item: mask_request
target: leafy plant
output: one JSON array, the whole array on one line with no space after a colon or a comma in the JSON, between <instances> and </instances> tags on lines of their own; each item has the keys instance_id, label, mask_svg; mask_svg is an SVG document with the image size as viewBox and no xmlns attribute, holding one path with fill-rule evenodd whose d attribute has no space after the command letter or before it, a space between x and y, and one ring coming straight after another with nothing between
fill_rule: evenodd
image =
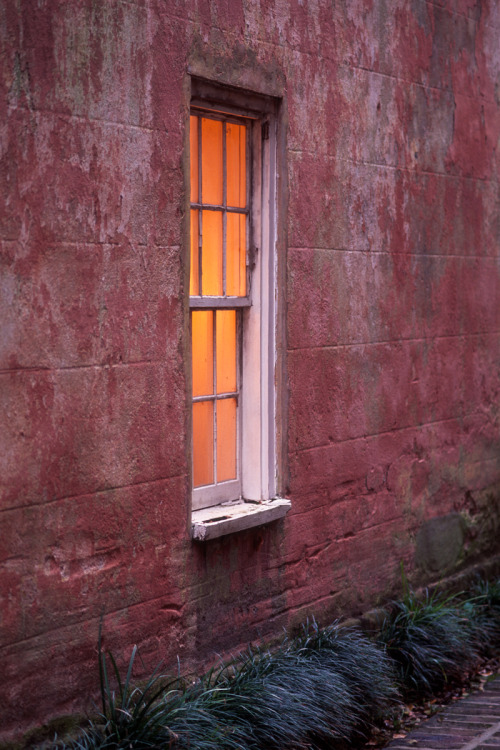
<instances>
[{"instance_id":1,"label":"leafy plant","mask_svg":"<svg viewBox=\"0 0 500 750\"><path fill-rule=\"evenodd\" d=\"M156 671L142 688L132 687L132 673L137 651L135 646L123 681L113 656L99 649L102 713L71 746L80 750L103 748L148 748L162 746L200 750L262 750L266 748L321 748L336 742L347 742L371 725L376 715L395 697L389 662L379 649L359 633L332 627L321 630L314 621L295 639L284 638L277 650L250 648L226 664L211 670L194 683L186 686L177 681L169 683ZM117 688L111 689L108 662Z\"/></svg>"},{"instance_id":2,"label":"leafy plant","mask_svg":"<svg viewBox=\"0 0 500 750\"><path fill-rule=\"evenodd\" d=\"M500 580L489 581L479 578L473 586L469 596L461 602L462 611L469 621L470 635L474 642L478 651L485 657L492 656L500 645Z\"/></svg>"},{"instance_id":3,"label":"leafy plant","mask_svg":"<svg viewBox=\"0 0 500 750\"><path fill-rule=\"evenodd\" d=\"M381 709L395 697L390 664L380 649L359 633L334 626L322 629L313 621L294 639L284 638L279 648L271 652L267 649L250 648L218 671L211 674L209 682L212 687L222 687L228 691L224 707L225 719L242 730L245 747L258 748L308 747L314 748L341 741L348 741L372 724Z\"/></svg>"},{"instance_id":4,"label":"leafy plant","mask_svg":"<svg viewBox=\"0 0 500 750\"><path fill-rule=\"evenodd\" d=\"M480 600L493 612L497 618L500 617L500 579L489 581L480 577L473 587L472 592L475 597Z\"/></svg>"},{"instance_id":5,"label":"leafy plant","mask_svg":"<svg viewBox=\"0 0 500 750\"><path fill-rule=\"evenodd\" d=\"M466 616L458 601L452 596L444 597L435 591L432 595L426 590L420 598L407 587L403 600L392 603L390 613L384 622L377 641L385 647L386 653L395 662L403 692L407 694L419 693L425 695L441 689L449 680L459 680L477 661L479 655L477 645L470 637L470 627Z\"/></svg>"},{"instance_id":6,"label":"leafy plant","mask_svg":"<svg viewBox=\"0 0 500 750\"><path fill-rule=\"evenodd\" d=\"M298 635L292 638L285 636L276 649L250 647L227 663L211 669L196 681L168 680L156 670L141 687L131 683L138 650L134 647L123 679L112 653L104 653L99 632L99 669L102 711L81 735L66 745L74 750L171 748L177 750L315 750L352 743L384 716L391 713L398 701L395 676L406 696L425 696L441 689L447 681L459 680L485 649L500 643L500 581L489 583L478 581L470 596L461 598L426 592L419 597L410 588L403 573L404 595L401 601L393 602L375 644L358 631L334 625L321 629L314 620L304 626Z\"/></svg>"},{"instance_id":7,"label":"leafy plant","mask_svg":"<svg viewBox=\"0 0 500 750\"><path fill-rule=\"evenodd\" d=\"M245 729L245 748L280 748L319 747L321 741L348 740L358 717L349 688L342 676L330 668L313 654L307 656L290 648L286 641L276 652L250 648L228 667L223 668L214 678L215 684L227 687L232 697L223 709L233 722Z\"/></svg>"},{"instance_id":8,"label":"leafy plant","mask_svg":"<svg viewBox=\"0 0 500 750\"><path fill-rule=\"evenodd\" d=\"M358 711L358 725L368 725L381 716L390 704L399 699L395 683L394 665L382 649L357 630L342 628L337 625L320 629L314 620L304 626L301 634L294 642L294 648L300 648L303 653L316 653L323 662L327 663L346 680Z\"/></svg>"},{"instance_id":9,"label":"leafy plant","mask_svg":"<svg viewBox=\"0 0 500 750\"><path fill-rule=\"evenodd\" d=\"M149 748L155 746L156 740L163 736L166 730L163 713L158 699L166 692L165 680L155 671L142 688L134 687L131 682L134 664L137 654L137 646L133 647L126 674L123 681L113 655L102 650L101 627L99 633L99 651L98 658L102 712L89 724L89 728L70 745L75 748L115 748L133 745L138 748ZM115 691L110 686L110 677L106 660L109 659L117 686Z\"/></svg>"}]
</instances>

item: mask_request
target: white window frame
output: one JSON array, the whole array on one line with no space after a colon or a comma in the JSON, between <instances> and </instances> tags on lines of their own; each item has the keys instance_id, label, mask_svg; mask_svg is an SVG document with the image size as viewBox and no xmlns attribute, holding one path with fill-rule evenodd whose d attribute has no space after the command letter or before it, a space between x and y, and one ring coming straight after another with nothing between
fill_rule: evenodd
<instances>
[{"instance_id":1,"label":"white window frame","mask_svg":"<svg viewBox=\"0 0 500 750\"><path fill-rule=\"evenodd\" d=\"M253 518L252 522L244 523L245 509L238 508L238 527L244 528L266 522L255 517L256 505L274 503L269 521L283 516L289 508L289 501L275 500L277 491L276 427L276 366L277 294L276 284L277 270L277 185L276 162L277 138L277 107L274 99L226 88L192 77L191 112L222 114L244 118L249 126L251 147L250 160L250 211L247 241L247 261L253 267L249 288L250 305L241 309L242 332L240 421L241 455L241 492L239 497L230 498L232 503L252 505L246 510ZM235 523L228 523L227 497L220 496L216 486L192 489L193 521L215 518L231 531ZM198 309L211 306L206 298L190 298L190 309ZM221 535L217 533L206 534L196 533L195 524L192 532L196 539Z\"/></svg>"}]
</instances>

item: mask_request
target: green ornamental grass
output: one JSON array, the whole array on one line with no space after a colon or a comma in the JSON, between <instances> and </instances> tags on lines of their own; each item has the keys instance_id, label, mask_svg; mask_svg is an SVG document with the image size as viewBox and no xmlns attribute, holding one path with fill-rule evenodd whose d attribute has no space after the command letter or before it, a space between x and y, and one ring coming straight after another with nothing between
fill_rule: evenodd
<instances>
[{"instance_id":1,"label":"green ornamental grass","mask_svg":"<svg viewBox=\"0 0 500 750\"><path fill-rule=\"evenodd\" d=\"M122 681L114 659L100 651L100 664L102 711L100 715L70 747L81 750L104 748L190 748L194 750L244 750L324 748L334 743L347 743L368 730L395 696L391 664L380 649L359 632L344 630L338 626L322 629L313 621L294 639L284 638L277 649L249 648L227 664L209 671L195 683L187 686L177 681L168 683L157 671L142 688L132 686L131 679L137 650L134 646L125 677ZM109 664L117 687L114 691L110 686Z\"/></svg>"},{"instance_id":2,"label":"green ornamental grass","mask_svg":"<svg viewBox=\"0 0 500 750\"><path fill-rule=\"evenodd\" d=\"M384 646L387 655L394 661L403 694L427 696L442 689L447 682L459 681L479 660L479 650L476 639L471 637L471 622L459 601L454 597L445 597L437 592L431 594L427 591L420 597L408 589L403 599L392 603L389 615L384 622L378 637L378 643Z\"/></svg>"},{"instance_id":3,"label":"green ornamental grass","mask_svg":"<svg viewBox=\"0 0 500 750\"><path fill-rule=\"evenodd\" d=\"M474 584L468 597L462 603L463 610L470 623L470 633L480 654L487 658L497 653L500 647L500 580L490 581L479 578Z\"/></svg>"},{"instance_id":4,"label":"green ornamental grass","mask_svg":"<svg viewBox=\"0 0 500 750\"><path fill-rule=\"evenodd\" d=\"M188 683L179 679L169 680L156 670L146 682L138 686L133 684L133 672L138 653L134 646L123 678L112 654L103 652L99 634L99 667L101 694L100 713L77 739L56 745L74 750L171 748L177 750L319 750L329 747L346 747L367 735L375 724L389 714L398 701L397 683L403 696L414 698L424 697L442 689L448 683L461 680L464 674L500 646L500 582L477 582L467 597L425 592L419 597L409 587L403 574L404 598L390 605L389 612L377 637L373 641L357 630L344 628L337 624L321 629L314 620L307 623L295 637L284 636L277 648L250 647L226 663L212 669L193 682Z\"/></svg>"}]
</instances>

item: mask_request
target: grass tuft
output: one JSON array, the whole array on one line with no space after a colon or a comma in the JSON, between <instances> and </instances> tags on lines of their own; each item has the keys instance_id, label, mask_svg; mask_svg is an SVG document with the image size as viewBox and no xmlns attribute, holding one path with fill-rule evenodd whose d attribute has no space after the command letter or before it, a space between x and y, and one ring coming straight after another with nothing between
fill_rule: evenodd
<instances>
[{"instance_id":1,"label":"grass tuft","mask_svg":"<svg viewBox=\"0 0 500 750\"><path fill-rule=\"evenodd\" d=\"M468 624L468 635L475 648L482 658L491 658L496 655L500 646L500 580L490 581L478 578L466 597L462 597L459 604L462 613Z\"/></svg>"},{"instance_id":2,"label":"grass tuft","mask_svg":"<svg viewBox=\"0 0 500 750\"><path fill-rule=\"evenodd\" d=\"M352 705L356 706L358 728L371 726L398 697L395 685L395 674L393 664L382 649L356 629L341 628L337 625L320 629L314 620L304 626L302 633L294 642L294 648L298 648L305 655L316 654L319 660L341 676L349 687Z\"/></svg>"},{"instance_id":3,"label":"grass tuft","mask_svg":"<svg viewBox=\"0 0 500 750\"><path fill-rule=\"evenodd\" d=\"M293 648L287 640L276 652L250 648L227 668L223 668L213 679L215 684L226 686L232 698L225 708L233 723L244 729L245 746L253 748L320 747L322 742L349 739L357 722L358 713L352 701L352 695L344 678L315 654L306 654Z\"/></svg>"},{"instance_id":4,"label":"grass tuft","mask_svg":"<svg viewBox=\"0 0 500 750\"><path fill-rule=\"evenodd\" d=\"M438 593L431 594L426 590L421 598L412 591L408 590L402 600L392 603L390 614L383 623L378 639L379 644L384 646L387 654L395 663L403 694L408 695L428 695L441 690L447 682L458 681L478 662L479 650L476 639L471 637L471 622L460 603L453 597L444 597Z\"/></svg>"}]
</instances>

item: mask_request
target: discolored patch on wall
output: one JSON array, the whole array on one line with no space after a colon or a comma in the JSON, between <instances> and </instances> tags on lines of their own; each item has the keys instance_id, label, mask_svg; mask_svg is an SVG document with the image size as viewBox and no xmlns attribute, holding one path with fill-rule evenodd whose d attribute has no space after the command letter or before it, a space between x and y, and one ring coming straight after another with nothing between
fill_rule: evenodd
<instances>
[{"instance_id":1,"label":"discolored patch on wall","mask_svg":"<svg viewBox=\"0 0 500 750\"><path fill-rule=\"evenodd\" d=\"M422 525L417 534L415 560L417 566L423 568L426 572L442 574L449 571L456 566L462 555L465 536L465 522L459 513L451 513L446 515L429 520Z\"/></svg>"}]
</instances>

